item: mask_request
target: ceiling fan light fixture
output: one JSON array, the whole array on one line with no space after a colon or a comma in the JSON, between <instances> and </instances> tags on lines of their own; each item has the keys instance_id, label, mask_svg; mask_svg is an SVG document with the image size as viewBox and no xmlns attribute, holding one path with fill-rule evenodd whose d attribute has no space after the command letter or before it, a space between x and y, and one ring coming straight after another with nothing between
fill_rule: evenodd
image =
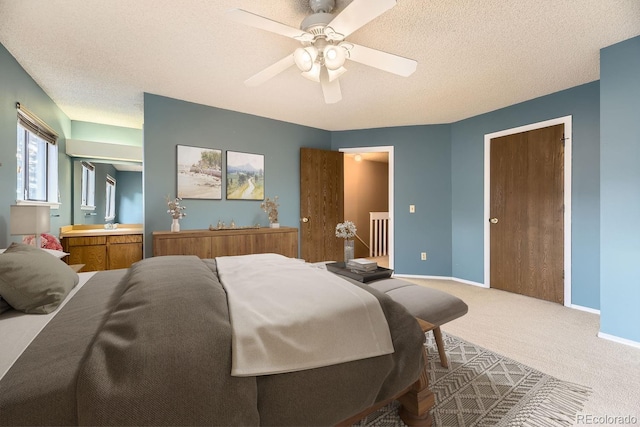
<instances>
[{"instance_id":1,"label":"ceiling fan light fixture","mask_svg":"<svg viewBox=\"0 0 640 427\"><path fill-rule=\"evenodd\" d=\"M306 72L311 71L315 63L318 53L317 49L313 46L308 46L303 48L302 47L298 48L294 51L294 61L296 65L301 71Z\"/></svg>"},{"instance_id":2,"label":"ceiling fan light fixture","mask_svg":"<svg viewBox=\"0 0 640 427\"><path fill-rule=\"evenodd\" d=\"M346 59L345 49L343 47L334 45L328 45L324 48L323 53L324 61L325 65L328 70L337 70L343 67Z\"/></svg>"},{"instance_id":3,"label":"ceiling fan light fixture","mask_svg":"<svg viewBox=\"0 0 640 427\"><path fill-rule=\"evenodd\" d=\"M335 7L336 0L307 0L314 13L304 18L298 29L241 9L231 9L228 14L232 19L240 23L287 37L299 41L302 45L291 54L266 68L249 79L244 83L250 86L255 86L283 72L295 64L305 78L320 83L326 104L338 102L342 99L339 78L347 70L344 66L346 59L398 75L406 77L416 71L417 61L351 43L344 39L397 4L397 0L351 0L345 8L335 15L331 13Z\"/></svg>"},{"instance_id":4,"label":"ceiling fan light fixture","mask_svg":"<svg viewBox=\"0 0 640 427\"><path fill-rule=\"evenodd\" d=\"M320 75L321 65L316 62L314 62L310 70L304 71L301 74L308 79L319 83L320 81Z\"/></svg>"},{"instance_id":5,"label":"ceiling fan light fixture","mask_svg":"<svg viewBox=\"0 0 640 427\"><path fill-rule=\"evenodd\" d=\"M336 79L347 71L346 67L341 67L335 70L327 68L328 77L330 82L334 81Z\"/></svg>"}]
</instances>

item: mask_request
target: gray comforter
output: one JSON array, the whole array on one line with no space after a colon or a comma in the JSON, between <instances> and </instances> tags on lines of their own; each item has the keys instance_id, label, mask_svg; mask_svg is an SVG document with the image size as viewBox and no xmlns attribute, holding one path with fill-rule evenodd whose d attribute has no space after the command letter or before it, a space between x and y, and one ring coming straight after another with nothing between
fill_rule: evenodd
<instances>
[{"instance_id":1,"label":"gray comforter","mask_svg":"<svg viewBox=\"0 0 640 427\"><path fill-rule=\"evenodd\" d=\"M154 257L140 262L126 270L100 272L89 281L36 338L0 383L0 425L332 425L376 403L392 397L417 380L423 366L422 347L424 336L414 318L402 307L383 294L362 285L379 299L390 327L395 353L337 365L291 373L253 377L231 377L231 330L225 292L217 277L215 261L186 256Z\"/></svg>"}]
</instances>

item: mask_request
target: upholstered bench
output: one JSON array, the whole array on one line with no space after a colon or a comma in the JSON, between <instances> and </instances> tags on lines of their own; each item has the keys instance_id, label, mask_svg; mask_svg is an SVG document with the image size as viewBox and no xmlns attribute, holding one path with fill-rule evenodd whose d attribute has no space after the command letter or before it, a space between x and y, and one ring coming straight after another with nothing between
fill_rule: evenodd
<instances>
[{"instance_id":1,"label":"upholstered bench","mask_svg":"<svg viewBox=\"0 0 640 427\"><path fill-rule=\"evenodd\" d=\"M421 323L422 330L432 330L434 335L442 366L446 368L448 365L440 326L461 316L468 312L468 306L459 298L439 290L421 286L396 278L385 278L374 280L369 277L370 281L364 280L367 285L381 292L385 293L395 301L404 306L410 314L417 318L427 322L427 325ZM360 281L343 273L344 268L330 268L334 261L314 263L316 267L332 271L347 280L362 284Z\"/></svg>"},{"instance_id":2,"label":"upholstered bench","mask_svg":"<svg viewBox=\"0 0 640 427\"><path fill-rule=\"evenodd\" d=\"M467 313L469 307L461 299L442 291L417 285L397 278L387 278L366 282L367 285L390 296L393 300L404 306L410 314L433 325L432 329L440 357L441 364L445 369L448 365L440 326ZM343 279L359 282L355 279L342 275ZM325 263L316 263L319 267L326 268Z\"/></svg>"},{"instance_id":3,"label":"upholstered bench","mask_svg":"<svg viewBox=\"0 0 640 427\"><path fill-rule=\"evenodd\" d=\"M442 367L448 367L440 326L467 313L469 307L461 299L442 291L417 285L397 278L390 278L370 282L366 284L390 296L393 300L404 306L413 316L435 325L433 331L439 353Z\"/></svg>"}]
</instances>

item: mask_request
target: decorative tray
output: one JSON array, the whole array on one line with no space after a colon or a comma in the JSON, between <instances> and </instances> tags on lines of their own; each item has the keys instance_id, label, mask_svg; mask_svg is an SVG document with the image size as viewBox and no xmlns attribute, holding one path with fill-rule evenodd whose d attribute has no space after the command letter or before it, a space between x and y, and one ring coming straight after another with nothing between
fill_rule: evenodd
<instances>
[{"instance_id":1,"label":"decorative tray","mask_svg":"<svg viewBox=\"0 0 640 427\"><path fill-rule=\"evenodd\" d=\"M351 278L364 283L383 279L390 278L393 273L393 270L378 266L376 270L369 272L365 272L355 271L349 268L347 268L345 262L336 262L332 263L327 263L326 268L331 272Z\"/></svg>"}]
</instances>

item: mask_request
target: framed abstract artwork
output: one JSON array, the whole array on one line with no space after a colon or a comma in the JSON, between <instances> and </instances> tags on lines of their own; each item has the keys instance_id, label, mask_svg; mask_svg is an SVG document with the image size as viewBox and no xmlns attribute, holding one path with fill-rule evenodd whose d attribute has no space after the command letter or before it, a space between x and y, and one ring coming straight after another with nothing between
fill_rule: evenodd
<instances>
[{"instance_id":1,"label":"framed abstract artwork","mask_svg":"<svg viewBox=\"0 0 640 427\"><path fill-rule=\"evenodd\" d=\"M226 198L229 200L264 200L264 155L238 152L232 151L226 151Z\"/></svg>"},{"instance_id":2,"label":"framed abstract artwork","mask_svg":"<svg viewBox=\"0 0 640 427\"><path fill-rule=\"evenodd\" d=\"M207 199L220 200L222 197L222 151L217 149L197 147L181 145L177 145L177 197L185 199Z\"/></svg>"}]
</instances>

